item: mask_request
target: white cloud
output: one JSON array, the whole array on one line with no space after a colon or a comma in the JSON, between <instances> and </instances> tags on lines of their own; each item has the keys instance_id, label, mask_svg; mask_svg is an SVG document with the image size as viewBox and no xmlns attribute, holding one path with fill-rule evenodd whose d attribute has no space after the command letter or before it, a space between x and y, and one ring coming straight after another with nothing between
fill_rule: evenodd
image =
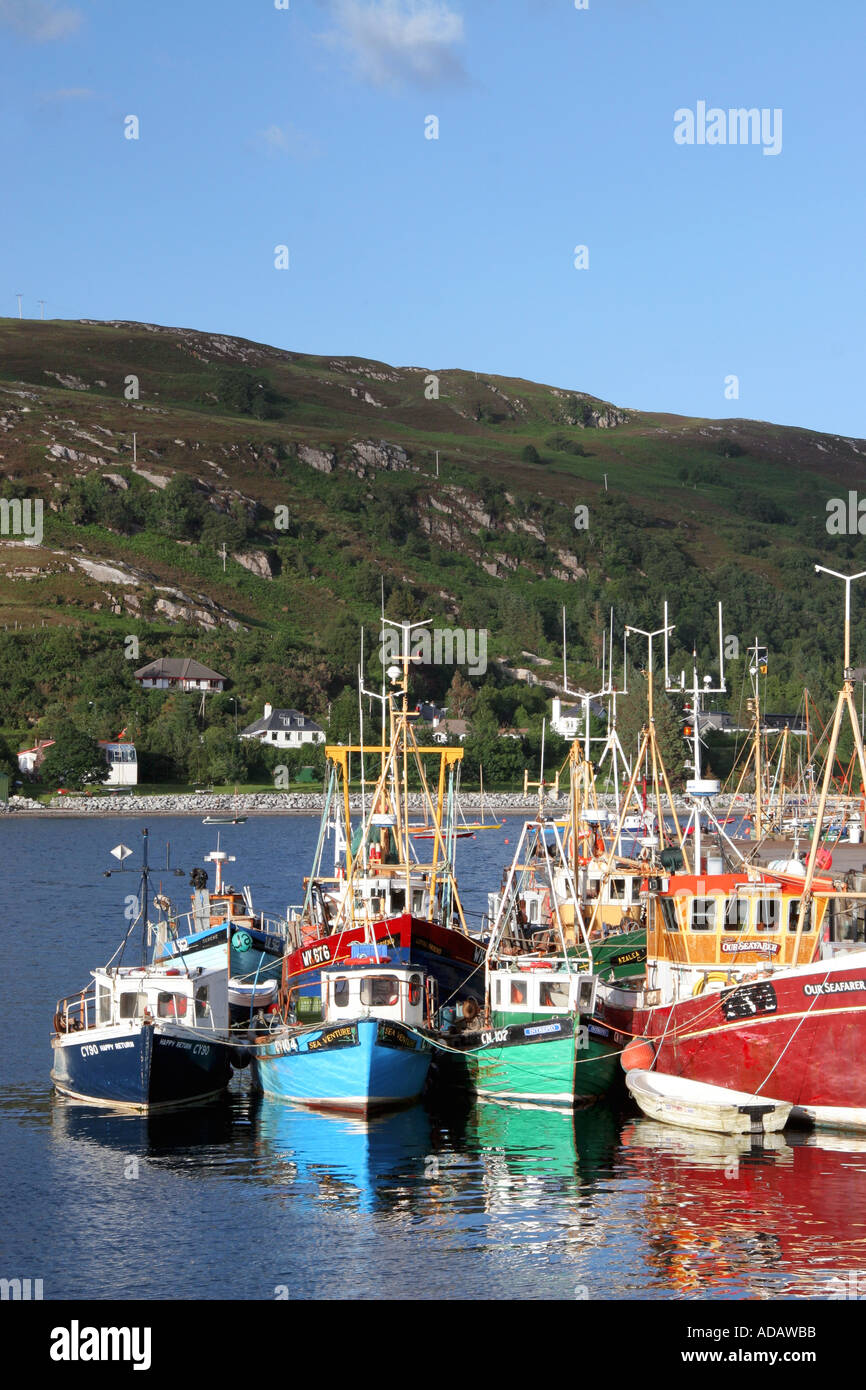
<instances>
[{"instance_id":1,"label":"white cloud","mask_svg":"<svg viewBox=\"0 0 866 1390\"><path fill-rule=\"evenodd\" d=\"M274 124L259 132L256 138L258 144L273 153L285 155L300 159L313 158L320 154L321 148L316 140L290 123L283 126Z\"/></svg>"},{"instance_id":2,"label":"white cloud","mask_svg":"<svg viewBox=\"0 0 866 1390\"><path fill-rule=\"evenodd\" d=\"M347 51L360 77L378 86L395 86L407 82L423 85L466 80L466 74L456 48L464 39L463 17L443 0L331 0L337 28L324 36L327 41Z\"/></svg>"},{"instance_id":3,"label":"white cloud","mask_svg":"<svg viewBox=\"0 0 866 1390\"><path fill-rule=\"evenodd\" d=\"M24 37L40 42L63 38L75 31L82 22L81 12L52 0L0 0L0 23L7 25Z\"/></svg>"}]
</instances>

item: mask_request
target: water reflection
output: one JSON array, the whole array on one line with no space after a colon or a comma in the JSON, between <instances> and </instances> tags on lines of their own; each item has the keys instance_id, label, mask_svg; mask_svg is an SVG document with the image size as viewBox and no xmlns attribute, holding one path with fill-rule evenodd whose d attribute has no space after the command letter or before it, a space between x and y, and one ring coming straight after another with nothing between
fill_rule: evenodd
<instances>
[{"instance_id":1,"label":"water reflection","mask_svg":"<svg viewBox=\"0 0 866 1390\"><path fill-rule=\"evenodd\" d=\"M747 1137L714 1136L639 1120L628 1123L621 1134L623 1167L646 1180L644 1207L648 1263L658 1278L680 1296L723 1297L829 1297L848 1274L866 1267L866 1140L854 1136L787 1133L783 1136L767 1136L755 1147Z\"/></svg>"},{"instance_id":2,"label":"water reflection","mask_svg":"<svg viewBox=\"0 0 866 1390\"><path fill-rule=\"evenodd\" d=\"M219 1169L249 1160L249 1146L243 1139L245 1105L239 1097L229 1096L207 1104L162 1111L141 1115L93 1106L55 1095L50 1106L52 1138L58 1145L74 1144L86 1152L91 1163L98 1163L101 1156L106 1172L116 1177L119 1157L158 1165L167 1170L214 1168ZM127 1163L127 1181L136 1165Z\"/></svg>"},{"instance_id":3,"label":"water reflection","mask_svg":"<svg viewBox=\"0 0 866 1390\"><path fill-rule=\"evenodd\" d=\"M327 1208L338 1203L343 1210L370 1212L405 1207L421 1182L428 1183L436 1174L438 1163L432 1152L432 1128L429 1116L421 1105L368 1119L320 1113L262 1097L252 1102L251 1114L256 1126L256 1144L261 1176L296 1197L306 1197Z\"/></svg>"}]
</instances>

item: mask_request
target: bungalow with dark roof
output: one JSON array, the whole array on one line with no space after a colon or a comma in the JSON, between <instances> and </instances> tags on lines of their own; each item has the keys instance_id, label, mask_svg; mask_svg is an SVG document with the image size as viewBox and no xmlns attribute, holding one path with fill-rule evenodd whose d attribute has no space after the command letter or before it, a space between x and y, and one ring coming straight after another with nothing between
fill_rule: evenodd
<instances>
[{"instance_id":1,"label":"bungalow with dark roof","mask_svg":"<svg viewBox=\"0 0 866 1390\"><path fill-rule=\"evenodd\" d=\"M160 658L149 663L135 672L134 677L143 689L178 689L184 691L222 691L228 678L190 658Z\"/></svg>"}]
</instances>

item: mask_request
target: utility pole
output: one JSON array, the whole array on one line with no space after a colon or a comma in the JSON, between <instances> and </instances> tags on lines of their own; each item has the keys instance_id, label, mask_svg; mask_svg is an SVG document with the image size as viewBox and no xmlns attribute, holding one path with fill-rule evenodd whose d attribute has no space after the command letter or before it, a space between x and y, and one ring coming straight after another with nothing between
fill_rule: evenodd
<instances>
[{"instance_id":1,"label":"utility pole","mask_svg":"<svg viewBox=\"0 0 866 1390\"><path fill-rule=\"evenodd\" d=\"M44 321L44 309L46 301L40 299L37 301L40 306L40 318Z\"/></svg>"},{"instance_id":2,"label":"utility pole","mask_svg":"<svg viewBox=\"0 0 866 1390\"><path fill-rule=\"evenodd\" d=\"M22 293L16 291L16 296L18 303L18 315L19 319L23 319L22 304Z\"/></svg>"},{"instance_id":3,"label":"utility pole","mask_svg":"<svg viewBox=\"0 0 866 1390\"><path fill-rule=\"evenodd\" d=\"M132 432L133 450L133 464L137 463L137 451L136 436L136 432Z\"/></svg>"}]
</instances>

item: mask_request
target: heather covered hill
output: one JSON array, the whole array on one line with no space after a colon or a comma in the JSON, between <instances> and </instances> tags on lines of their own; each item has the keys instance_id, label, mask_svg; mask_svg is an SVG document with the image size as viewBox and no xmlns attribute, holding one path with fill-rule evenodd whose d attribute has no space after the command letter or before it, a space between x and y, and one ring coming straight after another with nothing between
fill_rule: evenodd
<instances>
[{"instance_id":1,"label":"heather covered hill","mask_svg":"<svg viewBox=\"0 0 866 1390\"><path fill-rule=\"evenodd\" d=\"M657 628L665 596L677 625L677 670L695 643L710 650L717 597L725 603L725 629L745 646L758 635L771 649L771 694L776 705L795 706L802 683L826 696L839 674L840 592L812 572L815 561L840 569L864 567L861 537L827 533L827 502L866 488L865 442L746 420L700 420L646 413L569 390L437 366L396 367L356 358L315 357L205 332L132 323L48 322L0 319L0 499L7 501L0 544L0 728L19 732L61 707L84 715L105 736L119 717L149 721L147 698L132 683L129 638L137 638L142 661L160 655L191 655L230 675L242 711L257 714L264 699L323 715L353 677L361 623L373 652L382 588L389 616L431 616L437 625L489 630L490 684L515 684L494 657L525 665L525 652L557 664L564 603L575 677L592 681L607 611L613 605L618 635L625 623ZM22 544L12 502L42 502L41 544ZM452 680L453 668L419 670L420 690L441 697ZM855 658L866 661L866 623L856 620Z\"/></svg>"}]
</instances>

